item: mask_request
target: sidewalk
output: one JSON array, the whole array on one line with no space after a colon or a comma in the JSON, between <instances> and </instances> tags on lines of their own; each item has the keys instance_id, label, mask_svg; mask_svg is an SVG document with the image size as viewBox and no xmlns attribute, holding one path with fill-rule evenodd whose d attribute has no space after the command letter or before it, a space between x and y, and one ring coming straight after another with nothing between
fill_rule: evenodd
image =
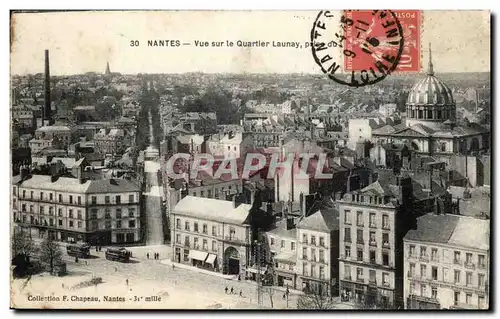
<instances>
[{"instance_id":1,"label":"sidewalk","mask_svg":"<svg viewBox=\"0 0 500 319\"><path fill-rule=\"evenodd\" d=\"M177 268L179 268L193 271L209 275L215 276L226 279L233 280L237 280L237 275L225 275L220 273L207 270L196 267L183 264L179 263L171 262L173 261L166 259L164 259L160 261L160 262L165 265L171 266L173 265Z\"/></svg>"}]
</instances>

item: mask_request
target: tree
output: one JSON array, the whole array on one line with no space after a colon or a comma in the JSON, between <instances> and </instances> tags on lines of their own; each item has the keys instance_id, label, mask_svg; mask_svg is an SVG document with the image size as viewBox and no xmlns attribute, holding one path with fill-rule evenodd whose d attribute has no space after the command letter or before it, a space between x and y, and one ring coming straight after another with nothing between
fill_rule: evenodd
<instances>
[{"instance_id":1,"label":"tree","mask_svg":"<svg viewBox=\"0 0 500 319\"><path fill-rule=\"evenodd\" d=\"M63 253L58 243L53 240L50 235L41 243L40 250L40 260L48 265L50 269L51 274L54 270L55 266L62 263L62 257Z\"/></svg>"},{"instance_id":2,"label":"tree","mask_svg":"<svg viewBox=\"0 0 500 319\"><path fill-rule=\"evenodd\" d=\"M300 297L297 302L297 308L307 310L329 310L335 308L333 303L331 297L324 293L313 291L308 290L305 294Z\"/></svg>"},{"instance_id":3,"label":"tree","mask_svg":"<svg viewBox=\"0 0 500 319\"><path fill-rule=\"evenodd\" d=\"M26 233L22 231L15 231L12 237L11 246L12 244L12 254L15 258L20 255L24 258L27 263L31 257L36 254L37 248L34 242L31 237Z\"/></svg>"}]
</instances>

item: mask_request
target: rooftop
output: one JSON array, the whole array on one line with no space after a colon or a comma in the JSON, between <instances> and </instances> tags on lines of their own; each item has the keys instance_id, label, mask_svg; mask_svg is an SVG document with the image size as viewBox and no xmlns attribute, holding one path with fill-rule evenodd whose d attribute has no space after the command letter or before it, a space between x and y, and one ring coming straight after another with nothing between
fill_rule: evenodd
<instances>
[{"instance_id":1,"label":"rooftop","mask_svg":"<svg viewBox=\"0 0 500 319\"><path fill-rule=\"evenodd\" d=\"M178 202L174 209L174 211L180 214L201 219L227 223L237 225L246 224L252 206L248 204L241 204L235 209L233 201L229 201L191 196L186 196Z\"/></svg>"}]
</instances>

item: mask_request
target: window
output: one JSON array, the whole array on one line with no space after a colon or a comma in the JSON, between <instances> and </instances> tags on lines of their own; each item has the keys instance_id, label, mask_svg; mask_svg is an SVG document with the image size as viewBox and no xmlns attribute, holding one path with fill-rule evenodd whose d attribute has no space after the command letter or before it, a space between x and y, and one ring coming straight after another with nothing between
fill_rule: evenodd
<instances>
[{"instance_id":1,"label":"window","mask_svg":"<svg viewBox=\"0 0 500 319\"><path fill-rule=\"evenodd\" d=\"M410 257L415 257L415 247L414 245L410 245L409 248L409 253Z\"/></svg>"},{"instance_id":2,"label":"window","mask_svg":"<svg viewBox=\"0 0 500 319\"><path fill-rule=\"evenodd\" d=\"M363 229L358 229L357 232L357 242L362 244L364 243L363 234Z\"/></svg>"},{"instance_id":3,"label":"window","mask_svg":"<svg viewBox=\"0 0 500 319\"><path fill-rule=\"evenodd\" d=\"M319 266L319 277L320 279L324 279L325 277L325 275L324 266Z\"/></svg>"},{"instance_id":4,"label":"window","mask_svg":"<svg viewBox=\"0 0 500 319\"><path fill-rule=\"evenodd\" d=\"M73 202L73 197L71 194L69 197L69 203L72 204Z\"/></svg>"},{"instance_id":5,"label":"window","mask_svg":"<svg viewBox=\"0 0 500 319\"><path fill-rule=\"evenodd\" d=\"M44 206L40 206L39 211L39 212L42 216L44 213Z\"/></svg>"},{"instance_id":6,"label":"window","mask_svg":"<svg viewBox=\"0 0 500 319\"><path fill-rule=\"evenodd\" d=\"M438 257L437 259L438 255L438 250L434 248L431 251L431 260L433 261L437 261Z\"/></svg>"},{"instance_id":7,"label":"window","mask_svg":"<svg viewBox=\"0 0 500 319\"><path fill-rule=\"evenodd\" d=\"M311 245L316 245L316 239L315 241L316 237L315 236L311 236Z\"/></svg>"},{"instance_id":8,"label":"window","mask_svg":"<svg viewBox=\"0 0 500 319\"><path fill-rule=\"evenodd\" d=\"M361 268L357 268L357 279L358 281L362 281L364 280L363 277L363 269Z\"/></svg>"},{"instance_id":9,"label":"window","mask_svg":"<svg viewBox=\"0 0 500 319\"><path fill-rule=\"evenodd\" d=\"M319 252L319 262L324 262L325 258L324 257L324 250L320 249Z\"/></svg>"},{"instance_id":10,"label":"window","mask_svg":"<svg viewBox=\"0 0 500 319\"><path fill-rule=\"evenodd\" d=\"M192 196L196 197L197 195L195 191L194 193L193 191Z\"/></svg>"},{"instance_id":11,"label":"window","mask_svg":"<svg viewBox=\"0 0 500 319\"><path fill-rule=\"evenodd\" d=\"M375 264L376 262L376 252L372 250L370 250L370 263L371 263Z\"/></svg>"},{"instance_id":12,"label":"window","mask_svg":"<svg viewBox=\"0 0 500 319\"><path fill-rule=\"evenodd\" d=\"M363 261L363 250L359 249L357 251L357 261Z\"/></svg>"},{"instance_id":13,"label":"window","mask_svg":"<svg viewBox=\"0 0 500 319\"><path fill-rule=\"evenodd\" d=\"M351 242L351 235L350 228L345 228L344 235L344 241L347 242Z\"/></svg>"},{"instance_id":14,"label":"window","mask_svg":"<svg viewBox=\"0 0 500 319\"><path fill-rule=\"evenodd\" d=\"M420 268L420 273L422 278L426 278L427 276L427 269L426 265L421 265Z\"/></svg>"},{"instance_id":15,"label":"window","mask_svg":"<svg viewBox=\"0 0 500 319\"><path fill-rule=\"evenodd\" d=\"M179 244L181 243L181 236L182 235L178 234L176 236L176 243Z\"/></svg>"},{"instance_id":16,"label":"window","mask_svg":"<svg viewBox=\"0 0 500 319\"><path fill-rule=\"evenodd\" d=\"M217 251L217 245L216 241L212 241L212 251Z\"/></svg>"},{"instance_id":17,"label":"window","mask_svg":"<svg viewBox=\"0 0 500 319\"><path fill-rule=\"evenodd\" d=\"M478 285L480 288L484 288L485 284L485 275L483 274L478 274Z\"/></svg>"},{"instance_id":18,"label":"window","mask_svg":"<svg viewBox=\"0 0 500 319\"><path fill-rule=\"evenodd\" d=\"M98 210L96 209L92 209L90 213L90 219L97 219L98 217Z\"/></svg>"},{"instance_id":19,"label":"window","mask_svg":"<svg viewBox=\"0 0 500 319\"><path fill-rule=\"evenodd\" d=\"M421 246L420 249L420 257L426 257L427 255L426 247L425 246Z\"/></svg>"},{"instance_id":20,"label":"window","mask_svg":"<svg viewBox=\"0 0 500 319\"><path fill-rule=\"evenodd\" d=\"M81 196L79 196L78 195L77 200L78 205L81 205Z\"/></svg>"},{"instance_id":21,"label":"window","mask_svg":"<svg viewBox=\"0 0 500 319\"><path fill-rule=\"evenodd\" d=\"M431 297L434 299L437 299L437 288L433 287L432 286L431 295L432 293Z\"/></svg>"},{"instance_id":22,"label":"window","mask_svg":"<svg viewBox=\"0 0 500 319\"><path fill-rule=\"evenodd\" d=\"M134 195L132 194L129 195L129 201L128 199L129 203L133 203L134 201Z\"/></svg>"},{"instance_id":23,"label":"window","mask_svg":"<svg viewBox=\"0 0 500 319\"><path fill-rule=\"evenodd\" d=\"M389 274L387 273L383 273L382 276L382 282L384 286L388 286L389 284Z\"/></svg>"},{"instance_id":24,"label":"window","mask_svg":"<svg viewBox=\"0 0 500 319\"><path fill-rule=\"evenodd\" d=\"M472 264L472 253L466 253L466 263L468 264Z\"/></svg>"},{"instance_id":25,"label":"window","mask_svg":"<svg viewBox=\"0 0 500 319\"><path fill-rule=\"evenodd\" d=\"M314 264L311 264L311 272L310 276L312 277L316 277L316 268Z\"/></svg>"},{"instance_id":26,"label":"window","mask_svg":"<svg viewBox=\"0 0 500 319\"><path fill-rule=\"evenodd\" d=\"M198 223L196 222L194 222L194 232L199 232Z\"/></svg>"},{"instance_id":27,"label":"window","mask_svg":"<svg viewBox=\"0 0 500 319\"><path fill-rule=\"evenodd\" d=\"M454 304L457 305L458 305L459 302L460 304L460 292L456 292L458 291L454 292Z\"/></svg>"},{"instance_id":28,"label":"window","mask_svg":"<svg viewBox=\"0 0 500 319\"><path fill-rule=\"evenodd\" d=\"M311 248L311 257L312 261L316 261L316 252L315 248Z\"/></svg>"},{"instance_id":29,"label":"window","mask_svg":"<svg viewBox=\"0 0 500 319\"><path fill-rule=\"evenodd\" d=\"M202 246L203 250L207 251L208 249L208 243L207 239L203 239L203 244L202 242L203 248Z\"/></svg>"},{"instance_id":30,"label":"window","mask_svg":"<svg viewBox=\"0 0 500 319\"><path fill-rule=\"evenodd\" d=\"M385 229L390 229L389 224L389 216L387 215L383 215L382 218L382 227Z\"/></svg>"},{"instance_id":31,"label":"window","mask_svg":"<svg viewBox=\"0 0 500 319\"><path fill-rule=\"evenodd\" d=\"M207 234L208 232L208 228L207 224L203 224L202 227L202 233Z\"/></svg>"},{"instance_id":32,"label":"window","mask_svg":"<svg viewBox=\"0 0 500 319\"><path fill-rule=\"evenodd\" d=\"M291 242L291 249L292 251L295 250L295 242Z\"/></svg>"},{"instance_id":33,"label":"window","mask_svg":"<svg viewBox=\"0 0 500 319\"><path fill-rule=\"evenodd\" d=\"M23 198L26 198L26 192L27 191L23 190L22 195ZM59 196L61 196L60 194Z\"/></svg>"},{"instance_id":34,"label":"window","mask_svg":"<svg viewBox=\"0 0 500 319\"><path fill-rule=\"evenodd\" d=\"M200 197L204 197L204 192L202 189L200 192Z\"/></svg>"},{"instance_id":35,"label":"window","mask_svg":"<svg viewBox=\"0 0 500 319\"><path fill-rule=\"evenodd\" d=\"M372 227L376 227L376 220L375 222L376 214L374 213L370 213L369 216L369 226Z\"/></svg>"},{"instance_id":36,"label":"window","mask_svg":"<svg viewBox=\"0 0 500 319\"><path fill-rule=\"evenodd\" d=\"M414 263L410 263L410 269L408 275L408 277L414 277L415 275L415 265Z\"/></svg>"},{"instance_id":37,"label":"window","mask_svg":"<svg viewBox=\"0 0 500 319\"><path fill-rule=\"evenodd\" d=\"M349 281L351 278L351 269L349 265L344 265L344 278L348 279Z\"/></svg>"},{"instance_id":38,"label":"window","mask_svg":"<svg viewBox=\"0 0 500 319\"><path fill-rule=\"evenodd\" d=\"M69 222L69 227L73 228L74 227L74 223L71 219Z\"/></svg>"},{"instance_id":39,"label":"window","mask_svg":"<svg viewBox=\"0 0 500 319\"><path fill-rule=\"evenodd\" d=\"M177 218L176 221L176 229L181 229L181 222L179 218Z\"/></svg>"},{"instance_id":40,"label":"window","mask_svg":"<svg viewBox=\"0 0 500 319\"><path fill-rule=\"evenodd\" d=\"M431 269L432 275L432 279L434 280L438 280L438 268L436 267L432 267L432 271Z\"/></svg>"},{"instance_id":41,"label":"window","mask_svg":"<svg viewBox=\"0 0 500 319\"><path fill-rule=\"evenodd\" d=\"M131 228L135 228L135 220L129 220L128 223L128 227Z\"/></svg>"},{"instance_id":42,"label":"window","mask_svg":"<svg viewBox=\"0 0 500 319\"><path fill-rule=\"evenodd\" d=\"M207 196L208 198L212 198L212 190L207 190Z\"/></svg>"},{"instance_id":43,"label":"window","mask_svg":"<svg viewBox=\"0 0 500 319\"><path fill-rule=\"evenodd\" d=\"M77 213L78 219L82 219L82 214L81 210L78 210Z\"/></svg>"},{"instance_id":44,"label":"window","mask_svg":"<svg viewBox=\"0 0 500 319\"><path fill-rule=\"evenodd\" d=\"M77 222L77 227L80 228L82 228L82 222L80 221Z\"/></svg>"},{"instance_id":45,"label":"window","mask_svg":"<svg viewBox=\"0 0 500 319\"><path fill-rule=\"evenodd\" d=\"M105 223L105 228L107 229L111 229L111 220L106 220Z\"/></svg>"},{"instance_id":46,"label":"window","mask_svg":"<svg viewBox=\"0 0 500 319\"><path fill-rule=\"evenodd\" d=\"M63 213L62 215L62 208L59 208L58 211L58 217L62 217Z\"/></svg>"},{"instance_id":47,"label":"window","mask_svg":"<svg viewBox=\"0 0 500 319\"><path fill-rule=\"evenodd\" d=\"M455 251L454 254L454 263L456 264L460 264L460 253L459 251Z\"/></svg>"},{"instance_id":48,"label":"window","mask_svg":"<svg viewBox=\"0 0 500 319\"><path fill-rule=\"evenodd\" d=\"M382 259L384 267L385 266L389 266L389 254L384 252L382 255Z\"/></svg>"},{"instance_id":49,"label":"window","mask_svg":"<svg viewBox=\"0 0 500 319\"><path fill-rule=\"evenodd\" d=\"M110 196L105 196L105 204L110 204Z\"/></svg>"},{"instance_id":50,"label":"window","mask_svg":"<svg viewBox=\"0 0 500 319\"><path fill-rule=\"evenodd\" d=\"M184 242L185 246L189 246L188 247L190 246L190 241L189 236L185 236L184 238Z\"/></svg>"},{"instance_id":51,"label":"window","mask_svg":"<svg viewBox=\"0 0 500 319\"><path fill-rule=\"evenodd\" d=\"M344 213L344 220L345 224L351 224L351 214L350 210L345 210Z\"/></svg>"},{"instance_id":52,"label":"window","mask_svg":"<svg viewBox=\"0 0 500 319\"><path fill-rule=\"evenodd\" d=\"M305 244L307 244L307 234L303 234L302 238L302 242Z\"/></svg>"},{"instance_id":53,"label":"window","mask_svg":"<svg viewBox=\"0 0 500 319\"><path fill-rule=\"evenodd\" d=\"M217 227L216 226L212 226L212 236L217 236Z\"/></svg>"},{"instance_id":54,"label":"window","mask_svg":"<svg viewBox=\"0 0 500 319\"><path fill-rule=\"evenodd\" d=\"M478 265L480 268L484 268L485 266L485 255L480 255L482 254L478 255Z\"/></svg>"},{"instance_id":55,"label":"window","mask_svg":"<svg viewBox=\"0 0 500 319\"><path fill-rule=\"evenodd\" d=\"M370 245L376 245L376 241L375 237L376 233L374 231L370 231Z\"/></svg>"},{"instance_id":56,"label":"window","mask_svg":"<svg viewBox=\"0 0 500 319\"><path fill-rule=\"evenodd\" d=\"M283 240L281 240L281 244L280 247L283 248L285 247L285 241Z\"/></svg>"},{"instance_id":57,"label":"window","mask_svg":"<svg viewBox=\"0 0 500 319\"><path fill-rule=\"evenodd\" d=\"M128 216L131 217L135 217L135 208L129 208L128 211L129 212Z\"/></svg>"},{"instance_id":58,"label":"window","mask_svg":"<svg viewBox=\"0 0 500 319\"><path fill-rule=\"evenodd\" d=\"M307 276L308 274L308 264L304 262L303 265L303 275Z\"/></svg>"},{"instance_id":59,"label":"window","mask_svg":"<svg viewBox=\"0 0 500 319\"><path fill-rule=\"evenodd\" d=\"M116 204L121 204L121 196L120 195L116 195L115 198Z\"/></svg>"},{"instance_id":60,"label":"window","mask_svg":"<svg viewBox=\"0 0 500 319\"><path fill-rule=\"evenodd\" d=\"M51 205L49 208L49 215L52 216L53 216L54 213L53 208Z\"/></svg>"},{"instance_id":61,"label":"window","mask_svg":"<svg viewBox=\"0 0 500 319\"><path fill-rule=\"evenodd\" d=\"M49 224L50 226L54 226L54 222L52 218L49 219ZM81 223L80 221L79 223ZM79 227L81 227L80 225Z\"/></svg>"},{"instance_id":62,"label":"window","mask_svg":"<svg viewBox=\"0 0 500 319\"><path fill-rule=\"evenodd\" d=\"M350 246L346 246L345 249L345 256L346 258L350 258L351 254L351 250Z\"/></svg>"},{"instance_id":63,"label":"window","mask_svg":"<svg viewBox=\"0 0 500 319\"><path fill-rule=\"evenodd\" d=\"M183 252L183 258L185 262L189 261L189 251L188 249L184 249ZM189 247L189 241L187 241L189 240L185 241L185 245Z\"/></svg>"},{"instance_id":64,"label":"window","mask_svg":"<svg viewBox=\"0 0 500 319\"><path fill-rule=\"evenodd\" d=\"M321 247L325 247L325 244L324 237L319 237L319 244Z\"/></svg>"},{"instance_id":65,"label":"window","mask_svg":"<svg viewBox=\"0 0 500 319\"><path fill-rule=\"evenodd\" d=\"M60 218L58 221L59 226L63 226L63 222Z\"/></svg>"},{"instance_id":66,"label":"window","mask_svg":"<svg viewBox=\"0 0 500 319\"><path fill-rule=\"evenodd\" d=\"M382 240L383 246L388 247L390 245L389 242L389 234L387 233L383 233L382 236Z\"/></svg>"},{"instance_id":67,"label":"window","mask_svg":"<svg viewBox=\"0 0 500 319\"><path fill-rule=\"evenodd\" d=\"M274 237L270 237L270 245L273 246L274 246L275 242L275 241Z\"/></svg>"},{"instance_id":68,"label":"window","mask_svg":"<svg viewBox=\"0 0 500 319\"><path fill-rule=\"evenodd\" d=\"M40 192L40 199L43 200L44 200L44 193L42 192Z\"/></svg>"},{"instance_id":69,"label":"window","mask_svg":"<svg viewBox=\"0 0 500 319\"><path fill-rule=\"evenodd\" d=\"M471 304L472 302L472 294L468 293L466 295L466 302L467 304Z\"/></svg>"},{"instance_id":70,"label":"window","mask_svg":"<svg viewBox=\"0 0 500 319\"><path fill-rule=\"evenodd\" d=\"M30 194L30 198L33 199L34 195L34 191L31 191Z\"/></svg>"},{"instance_id":71,"label":"window","mask_svg":"<svg viewBox=\"0 0 500 319\"><path fill-rule=\"evenodd\" d=\"M199 242L198 244L199 240L197 237L194 237L194 247L195 249L199 249Z\"/></svg>"},{"instance_id":72,"label":"window","mask_svg":"<svg viewBox=\"0 0 500 319\"><path fill-rule=\"evenodd\" d=\"M459 284L460 282L460 272L459 270L455 270L454 273L454 282L455 284Z\"/></svg>"},{"instance_id":73,"label":"window","mask_svg":"<svg viewBox=\"0 0 500 319\"><path fill-rule=\"evenodd\" d=\"M471 286L472 284L472 272L467 272L466 275L466 284L467 286Z\"/></svg>"},{"instance_id":74,"label":"window","mask_svg":"<svg viewBox=\"0 0 500 319\"><path fill-rule=\"evenodd\" d=\"M309 259L307 257L307 248L305 247L303 247L302 254L304 260L305 260Z\"/></svg>"},{"instance_id":75,"label":"window","mask_svg":"<svg viewBox=\"0 0 500 319\"><path fill-rule=\"evenodd\" d=\"M411 294L415 294L416 290L415 282L411 282L410 285L410 292Z\"/></svg>"},{"instance_id":76,"label":"window","mask_svg":"<svg viewBox=\"0 0 500 319\"><path fill-rule=\"evenodd\" d=\"M483 296L478 296L478 305L480 309L484 308L485 304L485 297Z\"/></svg>"},{"instance_id":77,"label":"window","mask_svg":"<svg viewBox=\"0 0 500 319\"><path fill-rule=\"evenodd\" d=\"M49 195L49 200L52 201L53 199L53 195L51 192Z\"/></svg>"},{"instance_id":78,"label":"window","mask_svg":"<svg viewBox=\"0 0 500 319\"><path fill-rule=\"evenodd\" d=\"M69 218L73 218L73 210L71 209L69 209Z\"/></svg>"},{"instance_id":79,"label":"window","mask_svg":"<svg viewBox=\"0 0 500 319\"><path fill-rule=\"evenodd\" d=\"M363 212L361 211L357 211L357 226L363 227L364 225L363 216Z\"/></svg>"},{"instance_id":80,"label":"window","mask_svg":"<svg viewBox=\"0 0 500 319\"><path fill-rule=\"evenodd\" d=\"M423 110L418 110L418 119L423 119Z\"/></svg>"},{"instance_id":81,"label":"window","mask_svg":"<svg viewBox=\"0 0 500 319\"><path fill-rule=\"evenodd\" d=\"M372 283L376 283L376 271L374 270L369 270L369 282Z\"/></svg>"},{"instance_id":82,"label":"window","mask_svg":"<svg viewBox=\"0 0 500 319\"><path fill-rule=\"evenodd\" d=\"M190 228L189 223L187 220L185 223L185 229L186 231L190 231Z\"/></svg>"},{"instance_id":83,"label":"window","mask_svg":"<svg viewBox=\"0 0 500 319\"><path fill-rule=\"evenodd\" d=\"M97 203L97 197L96 196L92 196L91 199L91 201L92 205L98 204Z\"/></svg>"},{"instance_id":84,"label":"window","mask_svg":"<svg viewBox=\"0 0 500 319\"><path fill-rule=\"evenodd\" d=\"M423 297L427 297L427 286L424 284L422 284L421 287L421 296Z\"/></svg>"}]
</instances>

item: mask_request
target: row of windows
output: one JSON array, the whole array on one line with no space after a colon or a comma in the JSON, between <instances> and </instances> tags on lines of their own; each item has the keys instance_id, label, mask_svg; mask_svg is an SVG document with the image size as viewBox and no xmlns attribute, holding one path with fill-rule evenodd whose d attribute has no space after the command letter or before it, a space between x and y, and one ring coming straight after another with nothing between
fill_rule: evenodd
<instances>
[{"instance_id":1,"label":"row of windows","mask_svg":"<svg viewBox=\"0 0 500 319\"><path fill-rule=\"evenodd\" d=\"M462 303L462 294L465 294L465 303L469 305L473 305L473 294L469 293L465 293L458 291L454 291L454 305L458 305ZM420 284L420 296L434 299L438 299L438 288L430 286L431 293L429 297L429 293L428 286L424 284ZM478 295L478 307L482 308L486 305L485 300L485 296L481 295ZM417 293L416 287L415 283L410 283L410 294L416 295Z\"/></svg>"},{"instance_id":2,"label":"row of windows","mask_svg":"<svg viewBox=\"0 0 500 319\"><path fill-rule=\"evenodd\" d=\"M356 243L360 244L364 244L365 243L364 236L364 229L357 229L356 236ZM389 233L383 232L382 235L382 247L386 248L390 248ZM346 227L344 230L344 242L348 243L352 243L351 228L347 227ZM369 234L369 238L368 242L370 246L372 246L376 247L377 245L376 236L376 232L374 231L370 231Z\"/></svg>"},{"instance_id":3,"label":"row of windows","mask_svg":"<svg viewBox=\"0 0 500 319\"><path fill-rule=\"evenodd\" d=\"M303 247L302 250L302 259L306 260L310 260L316 262L325 262L325 252L323 249L319 249L318 252L318 257L316 254L316 249L314 248L310 248L310 256L308 253L309 249L307 247Z\"/></svg>"},{"instance_id":4,"label":"row of windows","mask_svg":"<svg viewBox=\"0 0 500 319\"><path fill-rule=\"evenodd\" d=\"M271 246L275 246L276 244L275 238L274 237L270 237L270 244ZM296 243L293 241L291 241L290 244L290 250L294 251L295 249ZM286 241L284 240L280 240L280 248L286 248Z\"/></svg>"},{"instance_id":5,"label":"row of windows","mask_svg":"<svg viewBox=\"0 0 500 319\"><path fill-rule=\"evenodd\" d=\"M302 237L302 243L305 244L314 245L318 245L322 247L326 247L325 243L325 239L323 236L319 236L319 239L317 243L316 238L316 236L314 235L310 235L310 238L307 234L303 234ZM309 237L310 239L308 242Z\"/></svg>"},{"instance_id":6,"label":"row of windows","mask_svg":"<svg viewBox=\"0 0 500 319\"><path fill-rule=\"evenodd\" d=\"M353 267L356 271L356 281L364 282L365 280L365 276L364 278L365 273L363 268L359 267ZM348 280L352 280L351 271L351 266L349 265L344 265L344 279ZM368 279L370 283L375 283L376 285L376 271L370 269L368 272ZM383 272L382 275L382 282L381 284L385 286L389 286L390 285L389 281L390 275L389 273Z\"/></svg>"},{"instance_id":7,"label":"row of windows","mask_svg":"<svg viewBox=\"0 0 500 319\"><path fill-rule=\"evenodd\" d=\"M364 212L362 210L356 212L356 225L360 227L365 227ZM376 216L377 216L375 212L370 212L369 215L369 227L377 228L378 227L377 222ZM390 229L389 218L388 214L383 214L382 217L382 228L386 229ZM344 223L347 224L352 224L351 211L349 210L344 210ZM362 198L365 196L361 196Z\"/></svg>"},{"instance_id":8,"label":"row of windows","mask_svg":"<svg viewBox=\"0 0 500 319\"><path fill-rule=\"evenodd\" d=\"M46 200L47 201L54 201L54 193L48 193L40 192L37 199L42 201ZM69 195L68 200L69 204L75 204L82 205L82 196L77 196ZM117 195L113 197L115 198L114 204L121 204L121 195ZM111 196L107 195L104 198L104 204L111 204ZM97 196L91 196L91 204L97 204ZM63 203L63 194L58 194L58 201L56 202ZM135 197L132 193L129 197L129 203L133 203ZM27 198L27 191L23 189L22 194L22 198L25 199ZM34 191L29 191L29 199L34 199ZM15 189L14 191L14 197L16 194Z\"/></svg>"},{"instance_id":9,"label":"row of windows","mask_svg":"<svg viewBox=\"0 0 500 319\"><path fill-rule=\"evenodd\" d=\"M485 254L476 254L478 255L471 253L463 253L460 251L453 251L453 263L458 265L462 265L464 261L464 267L475 268L476 265L481 268L485 268L486 264ZM415 245L409 245L409 257L417 258L417 257L425 261L439 261L439 256L437 248L430 248L430 253L426 246L421 245L418 254ZM449 260L449 252L447 249L443 249L443 257L444 261ZM464 256L465 254L465 260L463 260Z\"/></svg>"},{"instance_id":10,"label":"row of windows","mask_svg":"<svg viewBox=\"0 0 500 319\"><path fill-rule=\"evenodd\" d=\"M134 217L136 216L136 212L135 208L127 208L127 214L123 214L122 209L117 207L115 210L115 218ZM47 211L45 206L40 206L38 214L43 215L47 212L49 216L54 216L54 207L50 206ZM68 217L73 218L84 219L84 216L81 210L76 211L76 218L73 209L68 209ZM22 204L22 212L28 212L34 214L34 206L29 204L29 211L26 209L28 208L26 204ZM91 209L90 212L89 219L98 219L98 209ZM111 209L107 208L105 210L105 214L104 218L108 219L112 218L112 213ZM57 212L57 217L63 217L63 208L59 208Z\"/></svg>"},{"instance_id":11,"label":"row of windows","mask_svg":"<svg viewBox=\"0 0 500 319\"><path fill-rule=\"evenodd\" d=\"M439 280L438 275L438 267L434 266L428 267L424 264L420 264L420 272L419 274L421 278L428 278L434 280ZM465 271L465 286L473 286L474 284L473 280L474 276L473 272ZM454 270L453 274L454 276L452 281L456 284L461 284L463 279L461 270ZM486 278L485 274L479 273L477 275L477 287L484 288L486 284ZM416 277L416 263L410 263L408 273L408 277ZM442 268L442 281L446 282L450 282L449 275L449 268ZM428 271L430 267L430 278Z\"/></svg>"},{"instance_id":12,"label":"row of windows","mask_svg":"<svg viewBox=\"0 0 500 319\"><path fill-rule=\"evenodd\" d=\"M176 244L183 245L198 250L202 250L207 251L209 250L208 243L208 239L203 239L200 241L198 237L193 237L192 246L189 234L184 236L184 241L182 241L182 237L181 234L176 234ZM217 252L217 241L213 240L211 242L211 251L216 252ZM200 243L201 241L201 245L200 247Z\"/></svg>"},{"instance_id":13,"label":"row of windows","mask_svg":"<svg viewBox=\"0 0 500 319\"><path fill-rule=\"evenodd\" d=\"M358 194L351 194L351 201L354 202L360 202L370 204L376 204L380 205L385 204L388 202L388 197L372 196L366 196ZM361 140L362 136L360 136Z\"/></svg>"},{"instance_id":14,"label":"row of windows","mask_svg":"<svg viewBox=\"0 0 500 319\"><path fill-rule=\"evenodd\" d=\"M317 274L316 270L317 268L315 264L311 264L310 267L308 263L304 262L302 266L302 275L312 277L316 277L320 279L325 279L325 267L321 265L319 267L319 271Z\"/></svg>"},{"instance_id":15,"label":"row of windows","mask_svg":"<svg viewBox=\"0 0 500 319\"><path fill-rule=\"evenodd\" d=\"M390 256L389 252L383 251L382 253L381 251L382 260L381 264L384 266L390 266ZM377 251L373 250L369 250L369 262L373 264L378 264L377 257ZM365 260L364 250L362 249L357 249L356 252L356 261L364 262ZM351 259L352 254L351 253L352 247L350 246L345 246L345 258L347 259Z\"/></svg>"},{"instance_id":16,"label":"row of windows","mask_svg":"<svg viewBox=\"0 0 500 319\"><path fill-rule=\"evenodd\" d=\"M49 218L48 221L44 219L40 222L32 216L30 216L30 223L35 225L56 226L55 221L57 221L57 227L65 227L62 219L57 219ZM135 218L134 220L130 220L124 225L121 220L117 220L115 228L119 229L124 228L123 226L128 224L128 228L136 228L136 223ZM79 221L69 220L68 225L69 228L82 228L83 222ZM90 230L98 230L98 221L90 221ZM111 229L112 225L111 220L106 220L104 224L105 229ZM22 217L22 222L27 224L27 216L23 214Z\"/></svg>"},{"instance_id":17,"label":"row of windows","mask_svg":"<svg viewBox=\"0 0 500 319\"><path fill-rule=\"evenodd\" d=\"M207 198L211 198L214 196L216 198L220 197L219 196L219 192L222 194L226 194L226 193L231 191L233 186L229 185L226 191L225 187L218 188L214 188L212 193L212 189L207 189L206 192L206 196ZM204 190L200 190L200 194L199 192L200 197L205 197L205 192ZM191 195L196 197L197 196L197 192L192 190ZM236 185L236 192L239 192L239 187L240 186ZM213 196L212 195L213 192Z\"/></svg>"}]
</instances>

